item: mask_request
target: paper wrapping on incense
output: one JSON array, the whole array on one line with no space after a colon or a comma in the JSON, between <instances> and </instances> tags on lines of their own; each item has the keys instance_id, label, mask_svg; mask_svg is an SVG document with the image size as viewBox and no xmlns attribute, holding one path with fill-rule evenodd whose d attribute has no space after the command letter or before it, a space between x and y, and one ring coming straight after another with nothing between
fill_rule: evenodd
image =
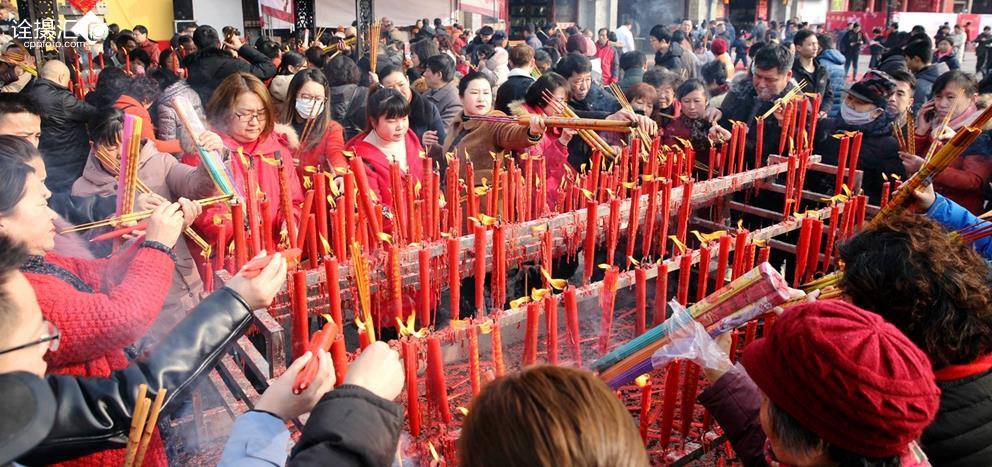
<instances>
[{"instance_id":1,"label":"paper wrapping on incense","mask_svg":"<svg viewBox=\"0 0 992 467\"><path fill-rule=\"evenodd\" d=\"M723 319L732 316L765 298L772 307L784 302L788 299L788 287L783 277L768 263L763 263L689 308L690 314L708 330L717 327ZM669 342L664 322L644 334L619 347L592 365L592 370L597 372L610 386L615 388L628 383L638 376L652 369L651 358L656 351Z\"/></svg>"},{"instance_id":2,"label":"paper wrapping on incense","mask_svg":"<svg viewBox=\"0 0 992 467\"><path fill-rule=\"evenodd\" d=\"M197 152L201 162L207 170L209 175L217 188L225 195L232 195L236 193L232 181L233 177L224 165L219 155L212 151L208 151L201 146L197 145ZM195 140L196 135L202 134L206 129L192 105L184 96L174 98L173 103L177 113L190 138Z\"/></svg>"}]
</instances>

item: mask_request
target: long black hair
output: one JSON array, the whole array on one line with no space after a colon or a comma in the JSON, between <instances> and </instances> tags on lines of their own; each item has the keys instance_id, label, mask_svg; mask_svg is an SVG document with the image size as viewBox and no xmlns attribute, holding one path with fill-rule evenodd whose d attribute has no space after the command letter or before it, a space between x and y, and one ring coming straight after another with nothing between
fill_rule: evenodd
<instances>
[{"instance_id":1,"label":"long black hair","mask_svg":"<svg viewBox=\"0 0 992 467\"><path fill-rule=\"evenodd\" d=\"M0 215L9 215L25 195L26 182L28 175L35 172L34 168L29 165L30 161L40 156L38 150L24 138L8 135L0 135L0 180L5 180L0 186Z\"/></svg>"},{"instance_id":2,"label":"long black hair","mask_svg":"<svg viewBox=\"0 0 992 467\"><path fill-rule=\"evenodd\" d=\"M568 81L560 74L553 72L546 72L539 77L535 82L530 85L526 92L524 100L527 105L533 108L543 108L546 104L545 91L552 93L559 88L564 88L568 89Z\"/></svg>"},{"instance_id":3,"label":"long black hair","mask_svg":"<svg viewBox=\"0 0 992 467\"><path fill-rule=\"evenodd\" d=\"M300 141L300 145L306 150L310 150L317 146L323 139L327 127L327 123L331 118L330 90L328 81L322 70L315 68L307 68L297 73L291 81L288 88L285 106L281 118L282 123L292 124L297 115L295 108L299 91L307 82L314 82L323 87L324 97L323 108L314 118L314 122L306 141ZM300 138L304 137L301 133Z\"/></svg>"}]
</instances>

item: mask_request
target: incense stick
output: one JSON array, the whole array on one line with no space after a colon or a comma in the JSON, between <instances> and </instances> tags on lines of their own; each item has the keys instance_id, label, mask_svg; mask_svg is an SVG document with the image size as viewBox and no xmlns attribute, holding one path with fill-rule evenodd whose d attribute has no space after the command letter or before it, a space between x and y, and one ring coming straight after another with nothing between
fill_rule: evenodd
<instances>
[{"instance_id":1,"label":"incense stick","mask_svg":"<svg viewBox=\"0 0 992 467\"><path fill-rule=\"evenodd\" d=\"M148 210L146 211L136 212L103 220L78 225L60 231L61 234L83 231L101 227L117 225L127 222L138 221L145 219L151 216L154 210ZM201 206L206 206L227 201L233 197L230 195L221 195L193 201Z\"/></svg>"},{"instance_id":2,"label":"incense stick","mask_svg":"<svg viewBox=\"0 0 992 467\"><path fill-rule=\"evenodd\" d=\"M376 341L375 328L371 313L371 301L367 269L367 265L362 254L360 245L357 241L351 244L351 255L354 277L359 298L359 304L361 308L362 318L366 334L370 342Z\"/></svg>"}]
</instances>

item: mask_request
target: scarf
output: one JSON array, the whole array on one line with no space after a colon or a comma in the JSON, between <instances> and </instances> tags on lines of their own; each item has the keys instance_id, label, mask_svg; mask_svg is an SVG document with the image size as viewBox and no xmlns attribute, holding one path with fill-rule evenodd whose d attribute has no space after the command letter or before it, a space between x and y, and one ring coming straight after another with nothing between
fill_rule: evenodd
<instances>
[{"instance_id":1,"label":"scarf","mask_svg":"<svg viewBox=\"0 0 992 467\"><path fill-rule=\"evenodd\" d=\"M683 114L679 117L682 124L690 131L690 135L689 139L695 151L699 152L709 150L710 144L708 137L710 126L709 122L705 118L695 119L690 118Z\"/></svg>"}]
</instances>

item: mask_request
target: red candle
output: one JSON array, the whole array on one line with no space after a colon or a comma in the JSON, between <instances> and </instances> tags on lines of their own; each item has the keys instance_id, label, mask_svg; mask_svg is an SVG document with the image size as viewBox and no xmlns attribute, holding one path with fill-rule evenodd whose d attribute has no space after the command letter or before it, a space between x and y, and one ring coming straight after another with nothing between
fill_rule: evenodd
<instances>
[{"instance_id":1,"label":"red candle","mask_svg":"<svg viewBox=\"0 0 992 467\"><path fill-rule=\"evenodd\" d=\"M646 271L639 267L635 269L635 287L636 291L635 318L635 335L638 336L644 333L646 329Z\"/></svg>"},{"instance_id":2,"label":"red candle","mask_svg":"<svg viewBox=\"0 0 992 467\"><path fill-rule=\"evenodd\" d=\"M806 137L804 133L806 129L807 115L807 108L809 103L807 98L803 97L799 103L798 118L798 123L796 127L797 140L796 147L797 152L802 152L806 146Z\"/></svg>"},{"instance_id":3,"label":"red candle","mask_svg":"<svg viewBox=\"0 0 992 467\"><path fill-rule=\"evenodd\" d=\"M572 348L573 359L577 367L582 367L582 357L580 344L581 340L579 320L577 308L577 300L575 288L570 286L564 292L564 300L566 315L566 323L569 341Z\"/></svg>"},{"instance_id":4,"label":"red candle","mask_svg":"<svg viewBox=\"0 0 992 467\"><path fill-rule=\"evenodd\" d=\"M749 129L747 125L743 122L740 124L741 128L741 137L738 142L737 157L737 167L738 171L744 171L744 162L745 150L747 135Z\"/></svg>"},{"instance_id":5,"label":"red candle","mask_svg":"<svg viewBox=\"0 0 992 467\"><path fill-rule=\"evenodd\" d=\"M614 257L618 239L620 212L620 198L614 198L610 200L610 210L608 222L606 243L607 249L607 264L614 265Z\"/></svg>"},{"instance_id":6,"label":"red candle","mask_svg":"<svg viewBox=\"0 0 992 467\"><path fill-rule=\"evenodd\" d=\"M737 144L738 139L741 137L739 124L733 121L731 128L731 136L729 142L730 154L726 164L726 174L732 174L734 171L734 166Z\"/></svg>"},{"instance_id":7,"label":"red candle","mask_svg":"<svg viewBox=\"0 0 992 467\"><path fill-rule=\"evenodd\" d=\"M419 297L419 322L422 327L427 327L432 325L431 314L431 295L430 256L430 251L422 248L418 250L419 282L420 282Z\"/></svg>"},{"instance_id":8,"label":"red candle","mask_svg":"<svg viewBox=\"0 0 992 467\"><path fill-rule=\"evenodd\" d=\"M696 301L699 302L707 295L709 267L710 267L711 251L706 243L699 248L700 258L698 265L697 288L697 296Z\"/></svg>"},{"instance_id":9,"label":"red candle","mask_svg":"<svg viewBox=\"0 0 992 467\"><path fill-rule=\"evenodd\" d=\"M688 292L692 260L692 255L691 251L688 251L682 255L680 259L679 280L677 294L677 301L684 306L688 306Z\"/></svg>"},{"instance_id":10,"label":"red candle","mask_svg":"<svg viewBox=\"0 0 992 467\"><path fill-rule=\"evenodd\" d=\"M505 287L506 273L506 252L505 233L503 225L497 225L493 230L493 272L492 276L494 284L493 291L493 306L498 309L502 309L506 301L506 291Z\"/></svg>"},{"instance_id":11,"label":"red candle","mask_svg":"<svg viewBox=\"0 0 992 467\"><path fill-rule=\"evenodd\" d=\"M93 56L91 50L87 50L87 63L89 74L87 79L89 85L93 85L95 83L96 75L94 74L93 61Z\"/></svg>"},{"instance_id":12,"label":"red candle","mask_svg":"<svg viewBox=\"0 0 992 467\"><path fill-rule=\"evenodd\" d=\"M233 235L235 247L235 269L240 269L247 261L247 248L245 234L244 213L242 204L233 201L230 205L232 216L232 221Z\"/></svg>"},{"instance_id":13,"label":"red candle","mask_svg":"<svg viewBox=\"0 0 992 467\"><path fill-rule=\"evenodd\" d=\"M723 287L726 280L726 274L729 256L731 236L724 234L719 239L719 246L717 268L715 274L715 283L714 290L718 290Z\"/></svg>"},{"instance_id":14,"label":"red candle","mask_svg":"<svg viewBox=\"0 0 992 467\"><path fill-rule=\"evenodd\" d=\"M308 348L309 331L308 316L307 290L306 275L306 271L295 271L293 274L293 293L292 298L293 308L291 341L294 360L304 354Z\"/></svg>"},{"instance_id":15,"label":"red candle","mask_svg":"<svg viewBox=\"0 0 992 467\"><path fill-rule=\"evenodd\" d=\"M338 274L338 262L336 258L327 256L324 260L326 290L330 314L335 323L343 323L343 315ZM340 335L332 344L331 353L335 371L337 377L335 385L339 386L344 383L347 370L348 360L347 352L343 336ZM409 385L411 380L416 388L415 379L407 379Z\"/></svg>"},{"instance_id":16,"label":"red candle","mask_svg":"<svg viewBox=\"0 0 992 467\"><path fill-rule=\"evenodd\" d=\"M486 230L484 225L478 223L473 226L474 234L474 250L475 260L474 264L475 286L475 303L477 314L482 317L485 313L485 300L484 296L485 288L486 262Z\"/></svg>"},{"instance_id":17,"label":"red candle","mask_svg":"<svg viewBox=\"0 0 992 467\"><path fill-rule=\"evenodd\" d=\"M492 320L492 331L491 340L493 363L495 375L499 378L505 374L505 369L503 355L501 333L498 316Z\"/></svg>"},{"instance_id":18,"label":"red candle","mask_svg":"<svg viewBox=\"0 0 992 467\"><path fill-rule=\"evenodd\" d=\"M226 251L228 243L227 238L227 229L221 224L218 229L218 239L214 251L216 252L214 269L219 271L225 268L225 261Z\"/></svg>"},{"instance_id":19,"label":"red candle","mask_svg":"<svg viewBox=\"0 0 992 467\"><path fill-rule=\"evenodd\" d=\"M744 256L745 245L747 244L748 232L746 229L740 229L737 233L734 251L735 253L731 279L733 280L738 278L745 271L743 268L746 263Z\"/></svg>"},{"instance_id":20,"label":"red candle","mask_svg":"<svg viewBox=\"0 0 992 467\"><path fill-rule=\"evenodd\" d=\"M890 197L891 187L889 181L885 181L882 185L881 200L879 206L883 207L888 204Z\"/></svg>"},{"instance_id":21,"label":"red candle","mask_svg":"<svg viewBox=\"0 0 992 467\"><path fill-rule=\"evenodd\" d=\"M407 416L409 424L410 434L415 437L419 436L421 428L421 415L418 397L418 370L419 362L417 354L417 345L416 341L408 338L401 341L404 359L404 365L406 377L407 403Z\"/></svg>"},{"instance_id":22,"label":"red candle","mask_svg":"<svg viewBox=\"0 0 992 467\"><path fill-rule=\"evenodd\" d=\"M609 347L609 343L614 315L616 291L617 291L618 269L616 266L611 266L605 272L600 299L601 311L602 313L599 340L599 349L601 354L605 355Z\"/></svg>"},{"instance_id":23,"label":"red candle","mask_svg":"<svg viewBox=\"0 0 992 467\"><path fill-rule=\"evenodd\" d=\"M786 177L786 182L784 196L783 217L788 217L795 209L793 194L795 179L795 175L797 160L796 156L790 155L788 158Z\"/></svg>"},{"instance_id":24,"label":"red candle","mask_svg":"<svg viewBox=\"0 0 992 467\"><path fill-rule=\"evenodd\" d=\"M314 214L309 214L308 233L308 248L310 268L316 268L318 263L319 256L317 242L316 222Z\"/></svg>"},{"instance_id":25,"label":"red candle","mask_svg":"<svg viewBox=\"0 0 992 467\"><path fill-rule=\"evenodd\" d=\"M681 365L680 361L676 360L668 365L664 387L663 405L661 416L660 431L661 437L660 441L662 450L666 450L670 442L673 426L675 407L678 395L680 370Z\"/></svg>"},{"instance_id":26,"label":"red candle","mask_svg":"<svg viewBox=\"0 0 992 467\"><path fill-rule=\"evenodd\" d=\"M434 399L434 405L439 415L445 424L451 423L451 414L449 409L447 388L443 368L443 361L440 341L437 336L432 335L427 338L427 364L429 372L429 381Z\"/></svg>"},{"instance_id":27,"label":"red candle","mask_svg":"<svg viewBox=\"0 0 992 467\"><path fill-rule=\"evenodd\" d=\"M849 170L847 179L853 183L855 173L857 169L861 147L863 134L862 132L856 132L853 137L853 141L851 146L850 153Z\"/></svg>"},{"instance_id":28,"label":"red candle","mask_svg":"<svg viewBox=\"0 0 992 467\"><path fill-rule=\"evenodd\" d=\"M546 319L547 357L548 364L558 365L558 298L554 295L548 295L544 300L544 311Z\"/></svg>"},{"instance_id":29,"label":"red candle","mask_svg":"<svg viewBox=\"0 0 992 467\"><path fill-rule=\"evenodd\" d=\"M840 194L844 180L850 142L850 138L844 136L841 140L839 147L837 170L835 182L835 195Z\"/></svg>"},{"instance_id":30,"label":"red candle","mask_svg":"<svg viewBox=\"0 0 992 467\"><path fill-rule=\"evenodd\" d=\"M247 207L248 226L251 244L251 255L257 254L262 249L262 238L259 230L260 226L259 215L265 216L269 214L260 211L257 195L257 180L254 165L249 158L249 161L246 173L245 188Z\"/></svg>"},{"instance_id":31,"label":"red candle","mask_svg":"<svg viewBox=\"0 0 992 467\"><path fill-rule=\"evenodd\" d=\"M633 251L636 240L636 235L638 231L639 217L639 210L641 194L641 186L637 186L631 191L630 200L629 215L627 229L627 240L625 256L629 259L633 257Z\"/></svg>"},{"instance_id":32,"label":"red candle","mask_svg":"<svg viewBox=\"0 0 992 467\"><path fill-rule=\"evenodd\" d=\"M452 237L447 239L446 248L446 255L448 262L448 273L449 305L450 319L455 320L459 319L460 305L460 260L459 256L460 248L460 243L459 238Z\"/></svg>"},{"instance_id":33,"label":"red candle","mask_svg":"<svg viewBox=\"0 0 992 467\"><path fill-rule=\"evenodd\" d=\"M345 261L346 257L346 252L345 241L346 243L345 211L343 206L340 206L335 209L333 214L334 220L334 229L335 233L333 247L334 245L334 253L335 257Z\"/></svg>"},{"instance_id":34,"label":"red candle","mask_svg":"<svg viewBox=\"0 0 992 467\"><path fill-rule=\"evenodd\" d=\"M680 206L677 230L676 235L680 242L685 243L686 239L689 215L692 210L692 205L691 200L694 182L690 178L682 187L682 202Z\"/></svg>"},{"instance_id":35,"label":"red candle","mask_svg":"<svg viewBox=\"0 0 992 467\"><path fill-rule=\"evenodd\" d=\"M835 204L831 206L829 226L824 253L824 262L821 268L821 272L825 273L830 266L833 252L833 248L838 228L839 210L839 206Z\"/></svg>"},{"instance_id":36,"label":"red candle","mask_svg":"<svg viewBox=\"0 0 992 467\"><path fill-rule=\"evenodd\" d=\"M645 227L642 242L642 257L647 257L650 255L656 217L658 206L657 197L659 180L651 180L646 183L648 195L648 202L645 221ZM662 211L667 210L667 208Z\"/></svg>"},{"instance_id":37,"label":"red candle","mask_svg":"<svg viewBox=\"0 0 992 467\"><path fill-rule=\"evenodd\" d=\"M480 366L478 344L477 327L473 325L466 329L469 345L469 377L473 396L477 396L481 388Z\"/></svg>"},{"instance_id":38,"label":"red candle","mask_svg":"<svg viewBox=\"0 0 992 467\"><path fill-rule=\"evenodd\" d=\"M641 390L641 402L639 420L641 437L643 442L647 443L647 434L650 422L650 418L649 416L652 403L652 386L650 376L649 374L645 374L638 378L637 379L637 383Z\"/></svg>"},{"instance_id":39,"label":"red candle","mask_svg":"<svg viewBox=\"0 0 992 467\"><path fill-rule=\"evenodd\" d=\"M357 332L359 337L360 343L360 350L363 350L369 346L370 344L368 336L364 328L364 325L359 322L358 325L358 330Z\"/></svg>"},{"instance_id":40,"label":"red candle","mask_svg":"<svg viewBox=\"0 0 992 467\"><path fill-rule=\"evenodd\" d=\"M368 180L364 164L361 158L356 157L352 157L349 161L352 173L354 173L355 181L358 191L358 199L360 202L360 207L374 234L382 232L381 228L375 214ZM379 239L373 239L376 243Z\"/></svg>"},{"instance_id":41,"label":"red candle","mask_svg":"<svg viewBox=\"0 0 992 467\"><path fill-rule=\"evenodd\" d=\"M105 61L104 54L102 53L99 54L99 59L100 67L101 71L106 68L105 65Z\"/></svg>"},{"instance_id":42,"label":"red candle","mask_svg":"<svg viewBox=\"0 0 992 467\"><path fill-rule=\"evenodd\" d=\"M667 263L663 262L658 265L658 274L656 280L656 284L654 308L652 319L652 325L656 326L662 323L666 318L668 291L668 267Z\"/></svg>"},{"instance_id":43,"label":"red candle","mask_svg":"<svg viewBox=\"0 0 992 467\"><path fill-rule=\"evenodd\" d=\"M857 222L857 230L862 230L866 214L867 201L867 197L863 194L858 196L858 207L856 220Z\"/></svg>"},{"instance_id":44,"label":"red candle","mask_svg":"<svg viewBox=\"0 0 992 467\"><path fill-rule=\"evenodd\" d=\"M204 268L205 268L203 280L204 285L203 287L205 292L213 292L214 288L214 271L212 263L207 259L204 263Z\"/></svg>"},{"instance_id":45,"label":"red candle","mask_svg":"<svg viewBox=\"0 0 992 467\"><path fill-rule=\"evenodd\" d=\"M393 319L404 319L403 311L402 286L403 288L400 262L399 257L399 246L390 244L387 255L387 271L389 283L389 302Z\"/></svg>"},{"instance_id":46,"label":"red candle","mask_svg":"<svg viewBox=\"0 0 992 467\"><path fill-rule=\"evenodd\" d=\"M685 374L685 380L681 398L682 402L681 407L681 433L683 437L688 436L693 419L693 414L695 407L695 400L698 387L700 367L691 363L687 363Z\"/></svg>"},{"instance_id":47,"label":"red candle","mask_svg":"<svg viewBox=\"0 0 992 467\"><path fill-rule=\"evenodd\" d=\"M465 181L468 200L468 208L469 216L478 218L479 209L478 198L475 191L474 170L474 165L470 160L466 162L465 170L466 174Z\"/></svg>"},{"instance_id":48,"label":"red candle","mask_svg":"<svg viewBox=\"0 0 992 467\"><path fill-rule=\"evenodd\" d=\"M583 282L589 285L595 266L595 262L594 258L596 242L598 213L598 203L594 200L587 200L586 207L586 231L584 247L584 259Z\"/></svg>"},{"instance_id":49,"label":"red candle","mask_svg":"<svg viewBox=\"0 0 992 467\"><path fill-rule=\"evenodd\" d=\"M755 168L760 168L763 164L763 150L764 128L764 118L757 118L756 121L755 148Z\"/></svg>"},{"instance_id":50,"label":"red candle","mask_svg":"<svg viewBox=\"0 0 992 467\"><path fill-rule=\"evenodd\" d=\"M320 240L318 246L321 256L329 254L327 239L329 238L328 231L328 206L326 190L326 184L327 180L324 172L318 172L314 174L315 199L316 221L317 232L320 236Z\"/></svg>"},{"instance_id":51,"label":"red candle","mask_svg":"<svg viewBox=\"0 0 992 467\"><path fill-rule=\"evenodd\" d=\"M804 216L800 230L799 239L796 246L795 261L795 267L792 284L793 287L798 287L805 270L806 264L809 254L809 242L812 229L811 218Z\"/></svg>"},{"instance_id":52,"label":"red candle","mask_svg":"<svg viewBox=\"0 0 992 467\"><path fill-rule=\"evenodd\" d=\"M804 273L803 283L812 279L813 273L817 270L817 266L819 261L819 255L822 237L823 221L822 219L813 219L811 222L812 226L808 251L809 251L809 255Z\"/></svg>"},{"instance_id":53,"label":"red candle","mask_svg":"<svg viewBox=\"0 0 992 467\"><path fill-rule=\"evenodd\" d=\"M524 344L524 351L521 366L524 367L532 365L536 363L538 341L540 306L539 302L529 302L527 306L526 326Z\"/></svg>"},{"instance_id":54,"label":"red candle","mask_svg":"<svg viewBox=\"0 0 992 467\"><path fill-rule=\"evenodd\" d=\"M308 191L305 196L304 202L301 211L301 222L299 229L298 236L296 240L296 244L298 248L303 248L307 236L309 232L309 225L311 218L310 213L312 209L314 197L314 191Z\"/></svg>"},{"instance_id":55,"label":"red candle","mask_svg":"<svg viewBox=\"0 0 992 467\"><path fill-rule=\"evenodd\" d=\"M668 230L670 222L671 202L672 180L666 180L662 187L661 210L661 223L660 227L661 231L658 236L659 240L659 245L660 251L658 257L663 259L667 253Z\"/></svg>"},{"instance_id":56,"label":"red candle","mask_svg":"<svg viewBox=\"0 0 992 467\"><path fill-rule=\"evenodd\" d=\"M446 171L446 205L449 209L449 223L450 233L455 237L461 236L462 229L461 222L461 212L460 185L459 186L460 161L456 158L452 158L448 163Z\"/></svg>"},{"instance_id":57,"label":"red candle","mask_svg":"<svg viewBox=\"0 0 992 467\"><path fill-rule=\"evenodd\" d=\"M544 270L542 278L544 288L550 288L551 286L550 280L554 271L553 266L554 238L551 230L547 230L542 233L541 254L541 266Z\"/></svg>"}]
</instances>

